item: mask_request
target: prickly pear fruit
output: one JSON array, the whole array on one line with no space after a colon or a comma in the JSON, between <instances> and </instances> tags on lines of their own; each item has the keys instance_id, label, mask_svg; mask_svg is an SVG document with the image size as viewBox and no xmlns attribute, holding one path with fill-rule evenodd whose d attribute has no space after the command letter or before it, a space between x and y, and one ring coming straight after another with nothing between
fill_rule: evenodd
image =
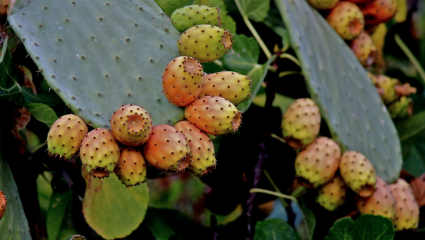
<instances>
[{"instance_id":1,"label":"prickly pear fruit","mask_svg":"<svg viewBox=\"0 0 425 240\"><path fill-rule=\"evenodd\" d=\"M350 2L357 4L362 4L373 1L374 0L344 0Z\"/></svg>"},{"instance_id":2,"label":"prickly pear fruit","mask_svg":"<svg viewBox=\"0 0 425 240\"><path fill-rule=\"evenodd\" d=\"M351 49L354 53L361 64L365 67L370 67L373 63L377 54L377 50L375 45L371 38L367 33L363 31L359 36L351 41L350 46Z\"/></svg>"},{"instance_id":3,"label":"prickly pear fruit","mask_svg":"<svg viewBox=\"0 0 425 240\"><path fill-rule=\"evenodd\" d=\"M392 191L395 200L395 204L396 212L393 222L396 231L411 229L415 229L418 227L419 219L419 207L417 202L413 194L413 191L410 186L406 181L402 179L398 179L396 183L389 185Z\"/></svg>"},{"instance_id":4,"label":"prickly pear fruit","mask_svg":"<svg viewBox=\"0 0 425 240\"><path fill-rule=\"evenodd\" d=\"M199 61L194 58L185 56L181 56L172 60L166 67L162 77L163 92L169 101L171 103L180 107L185 106L194 101L198 97L201 92L204 79L203 78L203 71L202 66Z\"/></svg>"},{"instance_id":5,"label":"prickly pear fruit","mask_svg":"<svg viewBox=\"0 0 425 240\"><path fill-rule=\"evenodd\" d=\"M200 129L209 134L216 135L222 135L228 133L234 133L239 127L241 123L242 116L240 111L229 101L221 97L213 96L205 96L196 100L189 105L185 109L185 118L191 123Z\"/></svg>"},{"instance_id":6,"label":"prickly pear fruit","mask_svg":"<svg viewBox=\"0 0 425 240\"><path fill-rule=\"evenodd\" d=\"M68 240L86 240L86 238L84 236L80 235L75 235L71 236Z\"/></svg>"},{"instance_id":7,"label":"prickly pear fruit","mask_svg":"<svg viewBox=\"0 0 425 240\"><path fill-rule=\"evenodd\" d=\"M147 163L141 152L138 148L133 148L127 147L123 149L122 148L119 161L115 169L115 173L122 182L124 184L128 187L139 185L140 183L144 183L147 179Z\"/></svg>"},{"instance_id":8,"label":"prickly pear fruit","mask_svg":"<svg viewBox=\"0 0 425 240\"><path fill-rule=\"evenodd\" d=\"M208 173L215 168L216 164L216 160L214 150L214 146L212 142L208 136L203 132L199 129L187 121L179 121L174 127L184 135L190 147L192 155L192 162L189 166L189 170L197 176L201 176Z\"/></svg>"},{"instance_id":9,"label":"prickly pear fruit","mask_svg":"<svg viewBox=\"0 0 425 240\"><path fill-rule=\"evenodd\" d=\"M307 187L312 187L316 188L321 185L322 185L331 180L334 176L339 166L339 162L341 157L341 151L339 146L336 142L329 138L325 137L320 137L316 139L298 154L295 161L295 169L297 178L300 183Z\"/></svg>"},{"instance_id":10,"label":"prickly pear fruit","mask_svg":"<svg viewBox=\"0 0 425 240\"><path fill-rule=\"evenodd\" d=\"M331 9L340 1L338 0L307 0L308 3L315 8L321 10Z\"/></svg>"},{"instance_id":11,"label":"prickly pear fruit","mask_svg":"<svg viewBox=\"0 0 425 240\"><path fill-rule=\"evenodd\" d=\"M340 173L342 178L348 187L352 189L355 192L361 197L368 197L372 195L375 191L376 187L376 174L373 166L369 160L362 154L356 151L347 151L342 155L339 167L340 167Z\"/></svg>"},{"instance_id":12,"label":"prickly pear fruit","mask_svg":"<svg viewBox=\"0 0 425 240\"><path fill-rule=\"evenodd\" d=\"M88 128L84 122L81 118L73 114L69 114L61 117L52 125L48 133L47 142L49 154L55 156L59 156L63 159L70 159L80 148L81 143L85 136L88 132Z\"/></svg>"},{"instance_id":13,"label":"prickly pear fruit","mask_svg":"<svg viewBox=\"0 0 425 240\"><path fill-rule=\"evenodd\" d=\"M224 98L236 105L242 102L250 97L251 91L251 87L250 83L251 81L249 77L235 72L229 71L224 71L220 72L214 73L204 76L204 85L200 93L200 97L207 96L219 96Z\"/></svg>"},{"instance_id":14,"label":"prickly pear fruit","mask_svg":"<svg viewBox=\"0 0 425 240\"><path fill-rule=\"evenodd\" d=\"M149 163L155 167L160 170L167 171L184 171L188 167L192 160L190 148L184 136L175 128L171 126L167 125L158 125L153 127L152 135L149 139L144 146L143 151L145 158Z\"/></svg>"},{"instance_id":15,"label":"prickly pear fruit","mask_svg":"<svg viewBox=\"0 0 425 240\"><path fill-rule=\"evenodd\" d=\"M387 106L388 112L389 112L392 119L402 119L412 115L413 113L413 102L411 98L408 98L404 96L398 100L392 103L391 105Z\"/></svg>"},{"instance_id":16,"label":"prickly pear fruit","mask_svg":"<svg viewBox=\"0 0 425 240\"><path fill-rule=\"evenodd\" d=\"M383 93L381 96L381 98L385 104L388 104L393 102L397 100L397 95L395 90L395 86L399 83L397 79L394 79L384 75L378 75L374 77L376 77L377 87L383 89Z\"/></svg>"},{"instance_id":17,"label":"prickly pear fruit","mask_svg":"<svg viewBox=\"0 0 425 240\"><path fill-rule=\"evenodd\" d=\"M302 98L294 101L288 108L283 117L282 122L283 136L287 143L289 145L293 148L303 148L312 142L316 137L319 131L320 127L321 117L319 109L315 102L310 99L306 98Z\"/></svg>"},{"instance_id":18,"label":"prickly pear fruit","mask_svg":"<svg viewBox=\"0 0 425 240\"><path fill-rule=\"evenodd\" d=\"M3 216L5 212L7 204L7 200L5 194L0 189L0 221Z\"/></svg>"},{"instance_id":19,"label":"prickly pear fruit","mask_svg":"<svg viewBox=\"0 0 425 240\"><path fill-rule=\"evenodd\" d=\"M119 160L120 156L120 151L119 146L114 137L111 130L100 128L98 128L91 131L87 134L83 140L82 145L80 151L80 156L82 163L82 165L86 168L88 173L94 177L101 178L108 177L111 172L113 172Z\"/></svg>"},{"instance_id":20,"label":"prickly pear fruit","mask_svg":"<svg viewBox=\"0 0 425 240\"><path fill-rule=\"evenodd\" d=\"M212 25L204 25L200 25L194 26L182 33L177 43L178 48L180 55L185 56L189 56L193 57L197 59L202 63L215 61L223 56L232 46L232 37L229 31L223 29Z\"/></svg>"},{"instance_id":21,"label":"prickly pear fruit","mask_svg":"<svg viewBox=\"0 0 425 240\"><path fill-rule=\"evenodd\" d=\"M343 1L345 2L340 2L333 8L329 14L326 19L330 25L338 34L342 38L346 40L351 40L355 38L360 35L364 28L364 18L362 13L357 5L353 3Z\"/></svg>"},{"instance_id":22,"label":"prickly pear fruit","mask_svg":"<svg viewBox=\"0 0 425 240\"><path fill-rule=\"evenodd\" d=\"M397 11L397 0L373 0L363 5L359 5L362 12L364 16L365 22L368 25L375 25L381 23L387 22L389 20L394 16Z\"/></svg>"},{"instance_id":23,"label":"prickly pear fruit","mask_svg":"<svg viewBox=\"0 0 425 240\"><path fill-rule=\"evenodd\" d=\"M112 133L116 140L128 146L139 146L146 142L149 138L152 130L152 122L150 114L144 109L142 107L130 104L131 105L124 105L115 111L110 120L110 122Z\"/></svg>"},{"instance_id":24,"label":"prickly pear fruit","mask_svg":"<svg viewBox=\"0 0 425 240\"><path fill-rule=\"evenodd\" d=\"M391 192L389 185L383 180L377 176L376 187L376 191L370 196L365 198L357 197L356 201L356 205L361 214L367 214L380 215L386 217L393 220L396 212L395 205L395 200Z\"/></svg>"},{"instance_id":25,"label":"prickly pear fruit","mask_svg":"<svg viewBox=\"0 0 425 240\"><path fill-rule=\"evenodd\" d=\"M320 187L317 191L318 195L316 198L316 202L320 204L321 206L330 211L334 211L336 209L340 206L344 204L346 197L347 188L342 179L340 176L336 176L333 178L328 182Z\"/></svg>"},{"instance_id":26,"label":"prickly pear fruit","mask_svg":"<svg viewBox=\"0 0 425 240\"><path fill-rule=\"evenodd\" d=\"M204 24L214 25L220 27L220 21L219 8L215 7L211 7L204 5L189 5L181 8L177 9L172 13L170 17L174 26L178 31L182 32L188 29L193 26Z\"/></svg>"}]
</instances>

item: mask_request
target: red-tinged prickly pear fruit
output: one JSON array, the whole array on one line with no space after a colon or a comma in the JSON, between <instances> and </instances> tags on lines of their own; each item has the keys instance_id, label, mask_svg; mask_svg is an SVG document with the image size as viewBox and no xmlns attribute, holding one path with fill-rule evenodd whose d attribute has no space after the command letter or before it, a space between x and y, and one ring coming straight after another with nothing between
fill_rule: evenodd
<instances>
[{"instance_id":1,"label":"red-tinged prickly pear fruit","mask_svg":"<svg viewBox=\"0 0 425 240\"><path fill-rule=\"evenodd\" d=\"M406 181L402 179L398 179L396 183L389 185L395 200L395 205L396 213L393 222L396 231L399 231L411 229L416 229L418 226L420 213L418 204L414 196L413 191L410 186Z\"/></svg>"},{"instance_id":2,"label":"red-tinged prickly pear fruit","mask_svg":"<svg viewBox=\"0 0 425 240\"><path fill-rule=\"evenodd\" d=\"M182 33L177 43L178 48L180 55L193 57L197 59L202 63L214 61L221 58L225 53L227 53L232 46L232 37L229 31L223 29L212 25L204 25L200 25L194 26Z\"/></svg>"},{"instance_id":3,"label":"red-tinged prickly pear fruit","mask_svg":"<svg viewBox=\"0 0 425 240\"><path fill-rule=\"evenodd\" d=\"M7 204L7 200L5 195L0 189L0 221L3 216L5 212Z\"/></svg>"},{"instance_id":4,"label":"red-tinged prickly pear fruit","mask_svg":"<svg viewBox=\"0 0 425 240\"><path fill-rule=\"evenodd\" d=\"M398 100L392 103L391 105L387 106L388 112L389 112L392 119L402 119L412 115L413 113L413 102L411 98L408 98L404 96Z\"/></svg>"},{"instance_id":5,"label":"red-tinged prickly pear fruit","mask_svg":"<svg viewBox=\"0 0 425 240\"><path fill-rule=\"evenodd\" d=\"M340 167L340 173L342 178L348 187L352 189L355 192L361 197L368 197L372 195L375 191L376 187L376 175L375 170L373 166L369 160L362 154L356 151L347 151L342 155L339 167Z\"/></svg>"},{"instance_id":6,"label":"red-tinged prickly pear fruit","mask_svg":"<svg viewBox=\"0 0 425 240\"><path fill-rule=\"evenodd\" d=\"M147 179L147 163L141 152L138 148L133 148L127 147L123 149L122 148L119 161L115 169L115 173L122 182L124 184L128 187L139 185L140 183L144 183Z\"/></svg>"},{"instance_id":7,"label":"red-tinged prickly pear fruit","mask_svg":"<svg viewBox=\"0 0 425 240\"><path fill-rule=\"evenodd\" d=\"M216 161L213 143L207 135L199 129L187 121L179 121L174 127L184 135L190 147L192 155L192 161L189 166L189 170L196 176L202 176L208 173L214 169L216 165Z\"/></svg>"},{"instance_id":8,"label":"red-tinged prickly pear fruit","mask_svg":"<svg viewBox=\"0 0 425 240\"><path fill-rule=\"evenodd\" d=\"M152 122L150 114L144 109L142 107L130 104L131 105L124 105L115 111L110 120L110 122L112 133L116 140L127 146L139 146L146 142L149 138L152 130Z\"/></svg>"},{"instance_id":9,"label":"red-tinged prickly pear fruit","mask_svg":"<svg viewBox=\"0 0 425 240\"><path fill-rule=\"evenodd\" d=\"M322 10L332 9L340 0L307 0L308 3L312 6L317 9Z\"/></svg>"},{"instance_id":10,"label":"red-tinged prickly pear fruit","mask_svg":"<svg viewBox=\"0 0 425 240\"><path fill-rule=\"evenodd\" d=\"M316 137L319 131L320 127L321 117L319 109L315 102L310 99L306 98L302 98L294 101L287 109L283 116L282 122L283 136L288 145L296 149L303 148L312 142Z\"/></svg>"},{"instance_id":11,"label":"red-tinged prickly pear fruit","mask_svg":"<svg viewBox=\"0 0 425 240\"><path fill-rule=\"evenodd\" d=\"M171 104L181 107L186 106L192 102L198 97L201 92L204 79L202 66L199 61L194 58L185 56L181 56L172 60L167 66L163 74L162 79L163 92Z\"/></svg>"},{"instance_id":12,"label":"red-tinged prickly pear fruit","mask_svg":"<svg viewBox=\"0 0 425 240\"><path fill-rule=\"evenodd\" d=\"M251 87L250 83L251 81L249 77L235 72L229 71L224 71L220 72L214 73L204 76L204 85L200 94L200 97L207 96L219 96L224 98L236 105L242 102L250 97L251 91Z\"/></svg>"},{"instance_id":13,"label":"red-tinged prickly pear fruit","mask_svg":"<svg viewBox=\"0 0 425 240\"><path fill-rule=\"evenodd\" d=\"M88 131L87 125L85 123L81 118L73 114L69 114L61 117L52 125L48 133L47 139L48 151L51 156L59 156L63 159L70 159L73 154L77 153L80 148L81 143Z\"/></svg>"},{"instance_id":14,"label":"red-tinged prickly pear fruit","mask_svg":"<svg viewBox=\"0 0 425 240\"><path fill-rule=\"evenodd\" d=\"M333 178L328 182L320 187L317 191L318 194L316 198L316 202L320 204L321 206L329 211L333 211L335 210L340 206L344 204L346 198L347 188L342 179L340 176L336 176Z\"/></svg>"},{"instance_id":15,"label":"red-tinged prickly pear fruit","mask_svg":"<svg viewBox=\"0 0 425 240\"><path fill-rule=\"evenodd\" d=\"M96 178L101 178L108 177L114 170L119 160L120 156L120 148L111 131L107 129L102 128L98 128L91 131L87 134L83 140L82 145L80 151L80 157L83 165L87 170L90 175Z\"/></svg>"},{"instance_id":16,"label":"red-tinged prickly pear fruit","mask_svg":"<svg viewBox=\"0 0 425 240\"><path fill-rule=\"evenodd\" d=\"M190 148L184 136L175 128L171 126L167 125L158 125L153 127L152 135L149 139L144 146L143 151L145 158L148 162L156 168L163 171L184 171L189 165L192 161Z\"/></svg>"},{"instance_id":17,"label":"red-tinged prickly pear fruit","mask_svg":"<svg viewBox=\"0 0 425 240\"><path fill-rule=\"evenodd\" d=\"M385 104L389 104L397 100L398 98L397 94L396 93L395 86L400 82L396 79L394 79L384 75L378 75L374 77L376 77L377 87L382 89L383 91L383 95L382 93L381 98Z\"/></svg>"},{"instance_id":18,"label":"red-tinged prickly pear fruit","mask_svg":"<svg viewBox=\"0 0 425 240\"><path fill-rule=\"evenodd\" d=\"M330 12L326 19L330 25L338 34L342 38L346 40L351 40L355 38L360 35L364 28L364 18L362 13L357 5L353 3L349 2L339 2Z\"/></svg>"},{"instance_id":19,"label":"red-tinged prickly pear fruit","mask_svg":"<svg viewBox=\"0 0 425 240\"><path fill-rule=\"evenodd\" d=\"M365 198L361 197L356 197L356 205L361 214L367 214L380 215L388 218L392 220L394 219L396 213L395 204L395 200L391 192L389 185L383 180L377 176L376 189L374 193L370 196Z\"/></svg>"},{"instance_id":20,"label":"red-tinged prickly pear fruit","mask_svg":"<svg viewBox=\"0 0 425 240\"><path fill-rule=\"evenodd\" d=\"M299 182L303 185L307 187L311 187L316 188L322 185L331 180L334 176L339 166L339 162L341 157L341 151L339 146L336 142L329 138L324 137L317 138L297 155L295 162L295 166L296 176Z\"/></svg>"},{"instance_id":21,"label":"red-tinged prickly pear fruit","mask_svg":"<svg viewBox=\"0 0 425 240\"><path fill-rule=\"evenodd\" d=\"M219 8L215 7L211 7L204 5L188 5L177 9L172 13L170 17L174 26L178 31L182 32L188 29L193 26L204 24L212 25L220 27L220 21Z\"/></svg>"},{"instance_id":22,"label":"red-tinged prickly pear fruit","mask_svg":"<svg viewBox=\"0 0 425 240\"><path fill-rule=\"evenodd\" d=\"M391 19L395 14L397 11L397 0L374 0L362 5L359 5L362 12L364 16L365 22L368 25L375 25L380 23L384 23Z\"/></svg>"},{"instance_id":23,"label":"red-tinged prickly pear fruit","mask_svg":"<svg viewBox=\"0 0 425 240\"><path fill-rule=\"evenodd\" d=\"M377 54L377 50L375 45L371 38L366 32L362 32L358 37L352 40L349 46L354 53L361 64L365 67L370 67L373 63Z\"/></svg>"},{"instance_id":24,"label":"red-tinged prickly pear fruit","mask_svg":"<svg viewBox=\"0 0 425 240\"><path fill-rule=\"evenodd\" d=\"M241 113L231 102L221 97L213 96L205 96L196 100L189 105L185 109L185 118L191 123L200 129L209 134L216 135L222 135L228 133L232 133L236 132L239 127L241 123L242 118Z\"/></svg>"}]
</instances>

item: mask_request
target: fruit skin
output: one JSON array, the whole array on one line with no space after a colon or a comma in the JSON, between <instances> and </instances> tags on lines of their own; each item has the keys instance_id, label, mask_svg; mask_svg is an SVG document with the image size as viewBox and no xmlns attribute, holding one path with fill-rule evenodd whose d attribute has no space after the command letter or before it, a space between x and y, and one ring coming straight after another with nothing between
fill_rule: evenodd
<instances>
[{"instance_id":1,"label":"fruit skin","mask_svg":"<svg viewBox=\"0 0 425 240\"><path fill-rule=\"evenodd\" d=\"M346 185L359 195L361 197L368 197L372 195L376 188L376 174L373 166L369 160L362 154L356 151L347 151L342 155L339 167L340 167L340 174Z\"/></svg>"},{"instance_id":2,"label":"fruit skin","mask_svg":"<svg viewBox=\"0 0 425 240\"><path fill-rule=\"evenodd\" d=\"M330 12L326 19L330 25L338 34L342 38L346 40L351 40L355 38L360 35L364 28L364 18L362 13L357 5L353 3L349 2L339 2Z\"/></svg>"},{"instance_id":3,"label":"fruit skin","mask_svg":"<svg viewBox=\"0 0 425 240\"><path fill-rule=\"evenodd\" d=\"M215 150L212 142L208 136L203 132L199 129L187 121L179 121L174 127L184 135L190 147L192 156L192 161L189 166L189 170L196 176L202 176L208 173L215 168L216 164Z\"/></svg>"},{"instance_id":4,"label":"fruit skin","mask_svg":"<svg viewBox=\"0 0 425 240\"><path fill-rule=\"evenodd\" d=\"M367 33L363 31L358 37L352 40L349 46L354 53L361 64L365 67L370 67L373 63L377 54L377 49L374 43L371 38Z\"/></svg>"},{"instance_id":5,"label":"fruit skin","mask_svg":"<svg viewBox=\"0 0 425 240\"><path fill-rule=\"evenodd\" d=\"M296 158L295 163L295 169L297 178L300 183L307 187L312 187L316 188L326 183L331 180L334 176L339 166L341 155L341 151L339 146L336 142L329 138L325 137L320 137L316 139L299 153Z\"/></svg>"},{"instance_id":6,"label":"fruit skin","mask_svg":"<svg viewBox=\"0 0 425 240\"><path fill-rule=\"evenodd\" d=\"M227 53L232 46L232 39L231 35L228 31L218 27L211 25L202 24L200 25L194 26L182 33L177 43L178 48L180 55L193 57L197 59L202 63L211 62L221 58L225 53Z\"/></svg>"},{"instance_id":7,"label":"fruit skin","mask_svg":"<svg viewBox=\"0 0 425 240\"><path fill-rule=\"evenodd\" d=\"M397 0L374 0L359 6L364 16L365 22L368 25L375 25L380 23L384 23L388 21L394 16L397 11Z\"/></svg>"},{"instance_id":8,"label":"fruit skin","mask_svg":"<svg viewBox=\"0 0 425 240\"><path fill-rule=\"evenodd\" d=\"M91 131L87 134L83 140L82 145L80 151L80 157L83 165L87 170L90 175L96 178L101 178L108 177L111 172L113 172L119 160L120 156L120 150L119 146L117 142L112 134L111 130L106 129L102 128L98 128Z\"/></svg>"},{"instance_id":9,"label":"fruit skin","mask_svg":"<svg viewBox=\"0 0 425 240\"><path fill-rule=\"evenodd\" d=\"M117 176L122 182L124 184L128 187L139 185L140 183L144 183L147 179L147 163L141 152L138 148L134 148L126 147L121 150L120 158L118 163L115 169L115 172Z\"/></svg>"},{"instance_id":10,"label":"fruit skin","mask_svg":"<svg viewBox=\"0 0 425 240\"><path fill-rule=\"evenodd\" d=\"M184 136L175 128L171 126L167 125L155 125L153 129L151 138L146 142L143 149L143 153L147 161L156 168L163 171L184 171L188 167L192 160L190 148Z\"/></svg>"},{"instance_id":11,"label":"fruit skin","mask_svg":"<svg viewBox=\"0 0 425 240\"><path fill-rule=\"evenodd\" d=\"M395 200L391 192L389 185L383 180L377 176L376 189L374 193L370 196L365 198L357 197L356 201L356 205L361 214L367 214L380 215L388 218L392 220L394 219L396 213L395 204Z\"/></svg>"},{"instance_id":12,"label":"fruit skin","mask_svg":"<svg viewBox=\"0 0 425 240\"><path fill-rule=\"evenodd\" d=\"M374 0L344 0L350 2L357 4L362 4L373 1Z\"/></svg>"},{"instance_id":13,"label":"fruit skin","mask_svg":"<svg viewBox=\"0 0 425 240\"><path fill-rule=\"evenodd\" d=\"M340 1L338 0L307 0L308 3L315 8L321 10L331 9Z\"/></svg>"},{"instance_id":14,"label":"fruit skin","mask_svg":"<svg viewBox=\"0 0 425 240\"><path fill-rule=\"evenodd\" d=\"M321 117L319 109L315 102L310 99L306 98L302 98L294 101L287 109L283 116L282 122L283 136L288 145L296 149L303 148L312 142L316 137L319 131L320 127Z\"/></svg>"},{"instance_id":15,"label":"fruit skin","mask_svg":"<svg viewBox=\"0 0 425 240\"><path fill-rule=\"evenodd\" d=\"M408 183L404 180L399 178L396 183L389 185L395 200L395 204L396 212L393 222L396 231L406 230L411 229L415 229L418 227L419 219L419 207L415 198L413 194L413 191Z\"/></svg>"},{"instance_id":16,"label":"fruit skin","mask_svg":"<svg viewBox=\"0 0 425 240\"><path fill-rule=\"evenodd\" d=\"M81 143L88 131L87 125L85 123L81 118L73 114L68 114L59 118L51 127L48 133L47 139L48 151L51 156L58 156L62 159L70 159L73 154L77 153L80 148Z\"/></svg>"},{"instance_id":17,"label":"fruit skin","mask_svg":"<svg viewBox=\"0 0 425 240\"><path fill-rule=\"evenodd\" d=\"M335 176L334 178L325 184L320 187L317 191L318 195L316 198L316 202L318 203L324 208L330 211L334 211L335 210L340 206L344 204L346 198L347 188L342 179L340 176Z\"/></svg>"},{"instance_id":18,"label":"fruit skin","mask_svg":"<svg viewBox=\"0 0 425 240\"><path fill-rule=\"evenodd\" d=\"M389 112L392 119L402 119L412 115L413 111L413 102L411 98L408 98L404 96L398 100L392 103L391 105L387 106L387 108Z\"/></svg>"},{"instance_id":19,"label":"fruit skin","mask_svg":"<svg viewBox=\"0 0 425 240\"><path fill-rule=\"evenodd\" d=\"M219 8L215 7L211 7L204 5L188 5L177 9L172 13L170 17L174 26L178 31L182 32L188 29L193 26L204 24L214 25L220 27L220 19Z\"/></svg>"},{"instance_id":20,"label":"fruit skin","mask_svg":"<svg viewBox=\"0 0 425 240\"><path fill-rule=\"evenodd\" d=\"M4 193L0 189L0 221L3 216L5 212L7 205L7 199Z\"/></svg>"},{"instance_id":21,"label":"fruit skin","mask_svg":"<svg viewBox=\"0 0 425 240\"><path fill-rule=\"evenodd\" d=\"M201 92L204 80L203 76L204 72L203 71L202 66L199 61L194 58L185 56L180 56L172 60L166 67L163 74L162 79L163 92L171 104L181 107L186 106L192 102L198 97Z\"/></svg>"},{"instance_id":22,"label":"fruit skin","mask_svg":"<svg viewBox=\"0 0 425 240\"><path fill-rule=\"evenodd\" d=\"M205 96L196 100L189 105L185 109L185 117L187 120L198 128L209 134L216 135L222 135L228 133L234 133L239 127L241 123L241 112L229 101L221 97L213 96Z\"/></svg>"},{"instance_id":23,"label":"fruit skin","mask_svg":"<svg viewBox=\"0 0 425 240\"><path fill-rule=\"evenodd\" d=\"M116 140L127 146L139 146L146 142L149 138L151 134L152 128L152 122L150 114L146 110L139 106L130 104L131 105L124 105L115 111L110 120L110 124L112 132Z\"/></svg>"},{"instance_id":24,"label":"fruit skin","mask_svg":"<svg viewBox=\"0 0 425 240\"><path fill-rule=\"evenodd\" d=\"M248 99L251 95L251 81L249 77L235 72L229 71L224 71L220 72L214 73L204 76L204 85L200 93L200 97L207 96L219 96L224 98L236 105Z\"/></svg>"},{"instance_id":25,"label":"fruit skin","mask_svg":"<svg viewBox=\"0 0 425 240\"><path fill-rule=\"evenodd\" d=\"M396 92L395 87L400 82L396 79L394 79L384 75L379 75L375 76L376 80L376 85L377 87L382 89L383 91L381 98L385 104L389 104L397 100L397 96Z\"/></svg>"}]
</instances>

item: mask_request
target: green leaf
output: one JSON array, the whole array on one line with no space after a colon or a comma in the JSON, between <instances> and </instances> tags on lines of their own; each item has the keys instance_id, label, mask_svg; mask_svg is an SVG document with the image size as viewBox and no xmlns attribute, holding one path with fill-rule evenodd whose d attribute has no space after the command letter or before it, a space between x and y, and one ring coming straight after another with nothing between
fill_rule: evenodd
<instances>
[{"instance_id":1,"label":"green leaf","mask_svg":"<svg viewBox=\"0 0 425 240\"><path fill-rule=\"evenodd\" d=\"M281 109L282 115L288 109L289 105L295 101L295 99L276 93L275 96L274 100L272 104L273 107L278 107ZM255 98L253 99L253 103L257 105L257 106L264 107L266 102L266 94L264 93L260 93L262 94L257 94Z\"/></svg>"},{"instance_id":2,"label":"green leaf","mask_svg":"<svg viewBox=\"0 0 425 240\"><path fill-rule=\"evenodd\" d=\"M300 238L298 234L296 232L288 223L281 219L271 219L263 221L258 221L255 227L255 233L254 240L299 240Z\"/></svg>"},{"instance_id":3,"label":"green leaf","mask_svg":"<svg viewBox=\"0 0 425 240\"><path fill-rule=\"evenodd\" d=\"M359 151L363 154L372 162L377 174L387 182L392 182L398 179L402 165L402 157L400 141L392 120L377 92L366 71L360 64L353 52L319 13L311 8L306 1L286 0L275 0L276 5L280 12L289 33L292 47L295 51L302 68L308 90L312 99L318 104L322 118L326 121L333 139L340 145L342 152L349 150Z\"/></svg>"},{"instance_id":4,"label":"green leaf","mask_svg":"<svg viewBox=\"0 0 425 240\"><path fill-rule=\"evenodd\" d=\"M48 238L50 240L54 240L58 239L65 228L65 225L68 219L69 215L67 210L69 210L68 205L72 198L72 191L54 191L51 197L50 202L49 209L47 213L47 219L46 223Z\"/></svg>"},{"instance_id":5,"label":"green leaf","mask_svg":"<svg viewBox=\"0 0 425 240\"><path fill-rule=\"evenodd\" d=\"M402 146L403 151L403 155L405 158L409 156L410 149L415 143L419 138L423 137L425 130L425 111L423 111L410 117L405 120L396 123L396 126Z\"/></svg>"},{"instance_id":6,"label":"green leaf","mask_svg":"<svg viewBox=\"0 0 425 240\"><path fill-rule=\"evenodd\" d=\"M183 7L187 5L191 5L192 4L194 0L155 0L155 1L164 12L166 15L171 16L172 13L177 9Z\"/></svg>"},{"instance_id":7,"label":"green leaf","mask_svg":"<svg viewBox=\"0 0 425 240\"><path fill-rule=\"evenodd\" d=\"M50 127L58 118L56 114L53 109L46 105L41 103L29 103L31 104L26 104L24 105L31 113L35 118L41 122L45 123L46 125Z\"/></svg>"},{"instance_id":8,"label":"green leaf","mask_svg":"<svg viewBox=\"0 0 425 240\"><path fill-rule=\"evenodd\" d=\"M334 223L325 239L326 240L353 240L352 233L354 225L355 225L353 220L351 218L347 217L338 220Z\"/></svg>"},{"instance_id":9,"label":"green leaf","mask_svg":"<svg viewBox=\"0 0 425 240\"><path fill-rule=\"evenodd\" d=\"M421 141L416 142L414 146L412 147L411 148L410 153L408 158L403 161L403 169L410 173L411 174L416 177L420 177L425 171L425 141L421 139Z\"/></svg>"},{"instance_id":10,"label":"green leaf","mask_svg":"<svg viewBox=\"0 0 425 240\"><path fill-rule=\"evenodd\" d=\"M315 228L316 223L316 219L314 214L313 213L305 204L302 198L298 198L298 203L303 215L304 220L305 224L301 227L305 228L302 232L307 239L312 239Z\"/></svg>"},{"instance_id":11,"label":"green leaf","mask_svg":"<svg viewBox=\"0 0 425 240\"><path fill-rule=\"evenodd\" d=\"M267 16L270 6L270 0L236 0L240 2L241 8L243 12L242 14L247 16L249 18L257 22L262 22Z\"/></svg>"},{"instance_id":12,"label":"green leaf","mask_svg":"<svg viewBox=\"0 0 425 240\"><path fill-rule=\"evenodd\" d=\"M149 199L149 189L146 183L133 187L128 188L124 186L114 173L103 179L99 179L89 176L85 168L82 168L83 174L87 184L86 192L83 203L83 212L87 222L99 235L106 239L123 238L127 236L139 226L144 219L148 205Z\"/></svg>"},{"instance_id":13,"label":"green leaf","mask_svg":"<svg viewBox=\"0 0 425 240\"><path fill-rule=\"evenodd\" d=\"M0 230L1 240L30 240L31 236L30 234L27 220L23 210L18 190L11 171L6 161L2 157L2 152L8 151L5 148L7 139L3 139L4 124L0 124L0 147L1 145L0 154L0 188L4 193L7 199L7 205L6 210L4 215L0 221Z\"/></svg>"}]
</instances>

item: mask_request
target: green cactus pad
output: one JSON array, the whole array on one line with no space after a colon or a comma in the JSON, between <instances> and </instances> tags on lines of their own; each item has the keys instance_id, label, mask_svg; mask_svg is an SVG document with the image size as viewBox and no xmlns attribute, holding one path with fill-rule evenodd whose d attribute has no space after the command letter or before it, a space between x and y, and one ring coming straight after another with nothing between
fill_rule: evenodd
<instances>
[{"instance_id":1,"label":"green cactus pad","mask_svg":"<svg viewBox=\"0 0 425 240\"><path fill-rule=\"evenodd\" d=\"M364 154L373 164L378 175L388 182L394 182L398 177L402 166L402 162L400 142L394 125L386 109L366 72L345 42L340 38L319 13L311 8L306 1L290 0L275 0L276 4L290 33L291 45L294 49L301 64L306 83L312 99L318 104L323 118L329 126L333 139L339 143L343 152L347 150L355 150Z\"/></svg>"},{"instance_id":2,"label":"green cactus pad","mask_svg":"<svg viewBox=\"0 0 425 240\"><path fill-rule=\"evenodd\" d=\"M176 44L179 34L170 21L153 0L144 1L140 0L130 1L107 0L101 1L79 0L68 1L42 0L34 0L8 18L10 24L25 46L28 53L40 70L51 87L72 110L76 114L95 127L109 128L109 120L115 110L122 105L131 104L141 106L150 113L154 124L172 124L183 118L183 110L169 103L162 92L161 76L168 62L179 55Z\"/></svg>"}]
</instances>

